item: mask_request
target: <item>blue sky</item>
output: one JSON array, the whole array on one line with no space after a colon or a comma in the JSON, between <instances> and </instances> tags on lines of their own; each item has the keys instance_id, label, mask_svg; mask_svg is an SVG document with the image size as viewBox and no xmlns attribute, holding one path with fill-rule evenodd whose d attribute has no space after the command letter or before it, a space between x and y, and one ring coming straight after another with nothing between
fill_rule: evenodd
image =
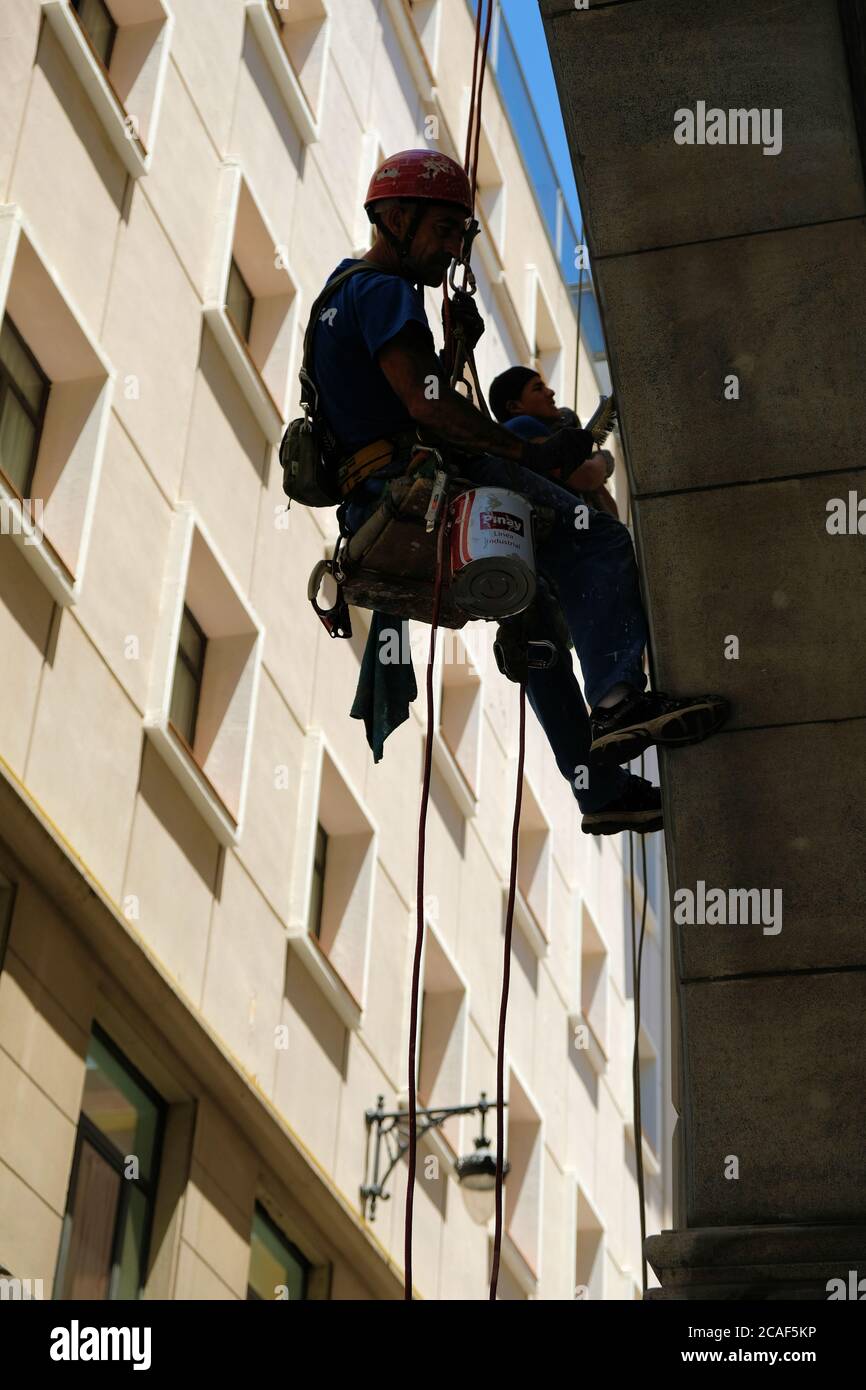
<instances>
[{"instance_id":1,"label":"blue sky","mask_svg":"<svg viewBox=\"0 0 866 1390\"><path fill-rule=\"evenodd\" d=\"M576 225L580 225L579 206L551 63L537 0L501 0L502 7L532 95L571 215Z\"/></svg>"}]
</instances>

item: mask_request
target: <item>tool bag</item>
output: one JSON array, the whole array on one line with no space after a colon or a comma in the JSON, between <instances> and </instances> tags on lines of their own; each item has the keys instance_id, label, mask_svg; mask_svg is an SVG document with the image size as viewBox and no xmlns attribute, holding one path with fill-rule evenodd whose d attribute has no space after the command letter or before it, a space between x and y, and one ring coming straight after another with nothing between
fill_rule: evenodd
<instances>
[{"instance_id":1,"label":"tool bag","mask_svg":"<svg viewBox=\"0 0 866 1390\"><path fill-rule=\"evenodd\" d=\"M342 498L337 476L337 465L341 452L338 442L326 422L319 401L319 393L310 371L313 333L325 302L345 281L355 274L369 272L383 273L380 268L361 262L341 272L327 284L312 306L304 339L303 356L299 377L301 386L300 401L304 414L290 422L280 446L280 461L283 471L283 490L291 500L310 507L329 507L338 505Z\"/></svg>"}]
</instances>

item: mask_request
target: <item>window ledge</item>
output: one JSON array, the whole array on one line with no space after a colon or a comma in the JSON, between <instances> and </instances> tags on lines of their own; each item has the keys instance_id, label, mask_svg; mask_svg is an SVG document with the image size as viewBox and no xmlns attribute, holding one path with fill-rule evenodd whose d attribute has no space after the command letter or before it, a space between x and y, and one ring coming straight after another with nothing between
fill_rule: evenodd
<instances>
[{"instance_id":1,"label":"window ledge","mask_svg":"<svg viewBox=\"0 0 866 1390\"><path fill-rule=\"evenodd\" d=\"M9 536L20 549L55 602L62 607L72 606L79 598L80 580L71 573L42 531L39 517L6 481L0 473L0 533Z\"/></svg>"},{"instance_id":2,"label":"window ledge","mask_svg":"<svg viewBox=\"0 0 866 1390\"><path fill-rule=\"evenodd\" d=\"M205 775L186 751L171 730L165 718L145 719L145 730L155 747L174 774L185 792L220 843L228 849L237 845L240 837L240 826Z\"/></svg>"},{"instance_id":3,"label":"window ledge","mask_svg":"<svg viewBox=\"0 0 866 1390\"><path fill-rule=\"evenodd\" d=\"M432 762L443 778L464 819L473 819L477 814L478 800L444 740L439 729L434 732Z\"/></svg>"},{"instance_id":4,"label":"window ledge","mask_svg":"<svg viewBox=\"0 0 866 1390\"><path fill-rule=\"evenodd\" d=\"M538 1294L538 1275L527 1258L520 1249L508 1231L504 1231L502 1236L501 1253L502 1258L509 1272L529 1299L535 1299Z\"/></svg>"},{"instance_id":5,"label":"window ledge","mask_svg":"<svg viewBox=\"0 0 866 1390\"><path fill-rule=\"evenodd\" d=\"M128 114L95 56L68 0L43 0L43 12L96 111L111 142L129 174L135 179L142 177L150 168L152 155L144 146L139 137L132 134L128 125ZM172 22L167 16L166 23Z\"/></svg>"},{"instance_id":6,"label":"window ledge","mask_svg":"<svg viewBox=\"0 0 866 1390\"><path fill-rule=\"evenodd\" d=\"M515 895L514 922L521 930L536 957L542 959L547 956L549 948L549 939L519 888L517 888ZM502 888L507 910L508 884Z\"/></svg>"},{"instance_id":7,"label":"window ledge","mask_svg":"<svg viewBox=\"0 0 866 1390\"><path fill-rule=\"evenodd\" d=\"M576 1026L585 1026L587 1029L589 1045L587 1049L578 1049L586 1052L591 1065L598 1075L602 1076L606 1073L608 1062L607 1052L588 1018L584 1017L583 1011L579 1010L569 1014L569 1023L572 1033Z\"/></svg>"},{"instance_id":8,"label":"window ledge","mask_svg":"<svg viewBox=\"0 0 866 1390\"><path fill-rule=\"evenodd\" d=\"M246 11L249 19L281 95L297 127L305 146L319 141L319 126L303 91L286 52L268 8L267 0L247 0Z\"/></svg>"},{"instance_id":9,"label":"window ledge","mask_svg":"<svg viewBox=\"0 0 866 1390\"><path fill-rule=\"evenodd\" d=\"M331 963L305 927L289 928L289 944L311 975L325 997L350 1031L356 1032L361 1028L362 1008Z\"/></svg>"},{"instance_id":10,"label":"window ledge","mask_svg":"<svg viewBox=\"0 0 866 1390\"><path fill-rule=\"evenodd\" d=\"M204 316L250 408L269 443L276 446L280 443L285 427L285 420L263 379L233 327L225 306L220 304L210 304L205 307Z\"/></svg>"},{"instance_id":11,"label":"window ledge","mask_svg":"<svg viewBox=\"0 0 866 1390\"><path fill-rule=\"evenodd\" d=\"M659 1176L661 1172L661 1164L660 1159L644 1135L642 1135L642 1154L644 1170L653 1176ZM633 1121L629 1119L624 1122L624 1129L631 1146L635 1149L635 1133Z\"/></svg>"}]
</instances>

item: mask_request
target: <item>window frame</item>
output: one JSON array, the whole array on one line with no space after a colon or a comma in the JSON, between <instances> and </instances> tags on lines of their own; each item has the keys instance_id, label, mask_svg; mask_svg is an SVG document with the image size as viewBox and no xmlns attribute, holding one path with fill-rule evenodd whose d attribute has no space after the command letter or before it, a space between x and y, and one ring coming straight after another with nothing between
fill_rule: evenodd
<instances>
[{"instance_id":1,"label":"window frame","mask_svg":"<svg viewBox=\"0 0 866 1390\"><path fill-rule=\"evenodd\" d=\"M29 465L25 492L20 492L0 463L0 473L5 481L16 493L22 501L29 497L36 469L52 383L7 311L0 322L0 333L7 325L42 382L43 392L38 419L34 420L32 410L0 357L0 416L2 412L7 390L11 392L36 428L32 454Z\"/></svg>"},{"instance_id":2,"label":"window frame","mask_svg":"<svg viewBox=\"0 0 866 1390\"><path fill-rule=\"evenodd\" d=\"M188 606L184 601L181 621L172 686L172 704L178 662L182 662L184 666L192 675L194 680L195 696L191 725L190 736L177 726L169 714L169 724L175 734L180 737L185 745L192 752L194 746L207 652L208 638ZM198 673L194 670L184 651L182 643L183 623L186 618L192 626L201 643L201 664Z\"/></svg>"},{"instance_id":3,"label":"window frame","mask_svg":"<svg viewBox=\"0 0 866 1390\"><path fill-rule=\"evenodd\" d=\"M105 76L109 77L111 59L120 27L110 10L105 0L95 0L104 11L111 26L111 35L107 55L104 59L96 47L90 32L80 11L79 6L83 5L84 0L70 0L70 9L75 15L80 27L86 38L95 57L100 64Z\"/></svg>"},{"instance_id":4,"label":"window frame","mask_svg":"<svg viewBox=\"0 0 866 1390\"><path fill-rule=\"evenodd\" d=\"M310 1283L315 1268L314 1264L285 1234L260 1201L256 1200L254 1204L250 1238L250 1255L252 1259L252 1239L256 1215L271 1231L303 1268L303 1297L294 1301L309 1301ZM252 1298L250 1292L252 1287L248 1276L246 1301L266 1301L253 1291Z\"/></svg>"},{"instance_id":5,"label":"window frame","mask_svg":"<svg viewBox=\"0 0 866 1390\"><path fill-rule=\"evenodd\" d=\"M116 1210L112 1240L110 1274L105 1302L122 1301L115 1297L120 1275L120 1258L129 1206L130 1184L133 1180L144 1193L146 1206L136 1300L140 1301L147 1284L150 1250L162 1159L163 1143L168 1106L164 1099L94 1019L91 1029L91 1039L96 1039L106 1049L154 1105L156 1110L151 1177L131 1180L123 1178L124 1155L117 1159L118 1150L86 1114L79 1109L74 1150L64 1212L52 1297L55 1301L76 1301L62 1298L61 1290L66 1278L72 1227L68 1220L77 1189L83 1143L85 1139L96 1151L123 1179Z\"/></svg>"},{"instance_id":6,"label":"window frame","mask_svg":"<svg viewBox=\"0 0 866 1390\"><path fill-rule=\"evenodd\" d=\"M228 275L226 280L225 301L226 312L233 327L244 345L249 349L249 345L255 308L255 298L232 250ZM230 304L230 292L233 276L238 280L249 301L248 319L245 330L239 323Z\"/></svg>"}]
</instances>

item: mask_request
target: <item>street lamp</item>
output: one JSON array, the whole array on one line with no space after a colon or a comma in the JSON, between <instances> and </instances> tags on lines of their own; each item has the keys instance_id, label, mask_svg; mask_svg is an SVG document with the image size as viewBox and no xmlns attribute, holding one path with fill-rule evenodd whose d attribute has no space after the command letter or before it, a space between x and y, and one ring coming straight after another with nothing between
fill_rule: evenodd
<instances>
[{"instance_id":1,"label":"street lamp","mask_svg":"<svg viewBox=\"0 0 866 1390\"><path fill-rule=\"evenodd\" d=\"M496 1173L496 1159L490 1151L490 1141L485 1132L486 1112L496 1108L496 1102L487 1100L486 1092L481 1092L479 1101L471 1105L416 1110L418 1140L453 1115L481 1113L481 1133L474 1141L475 1152L457 1159L455 1169L468 1212L476 1223L486 1225L493 1214ZM384 1096L379 1095L375 1109L365 1111L366 1127L376 1126L372 1181L360 1187L365 1205L369 1202L368 1220L375 1220L376 1201L391 1199L384 1187L391 1173L409 1147L409 1113L406 1109L389 1112L383 1110ZM388 1160L385 1170L379 1174L384 1150ZM511 1167L506 1159L503 1163L503 1180Z\"/></svg>"}]
</instances>

